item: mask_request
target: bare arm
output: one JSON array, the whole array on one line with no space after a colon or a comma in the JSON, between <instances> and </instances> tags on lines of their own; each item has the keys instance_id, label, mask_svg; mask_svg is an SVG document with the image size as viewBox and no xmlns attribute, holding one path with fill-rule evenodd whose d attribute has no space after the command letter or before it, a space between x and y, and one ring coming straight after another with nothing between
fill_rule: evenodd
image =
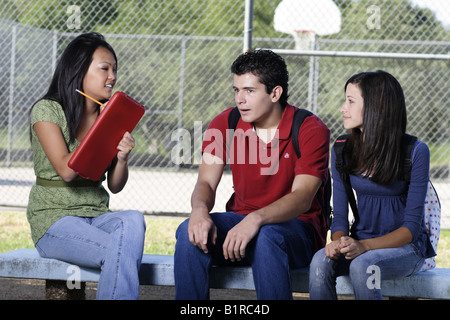
<instances>
[{"instance_id":1,"label":"bare arm","mask_svg":"<svg viewBox=\"0 0 450 320\"><path fill-rule=\"evenodd\" d=\"M108 173L108 177L107 179L108 183L108 187L112 193L117 193L121 191L125 185L128 179L128 157L131 151L135 145L135 141L133 137L130 133L126 132L124 135L117 148L118 152L116 157L114 159L111 168Z\"/></svg>"},{"instance_id":2,"label":"bare arm","mask_svg":"<svg viewBox=\"0 0 450 320\"><path fill-rule=\"evenodd\" d=\"M197 246L206 253L208 252L207 247L208 241L210 237L213 244L214 244L217 236L215 225L209 215L210 210L214 207L216 191L218 185L221 179L224 167L223 163L219 158L205 152L202 157L202 162L199 167L198 179L191 197L191 203L192 209L188 227L189 239L192 244Z\"/></svg>"},{"instance_id":3,"label":"bare arm","mask_svg":"<svg viewBox=\"0 0 450 320\"><path fill-rule=\"evenodd\" d=\"M345 236L340 238L340 253L345 255L346 259L353 259L365 252L371 250L383 248L393 248L402 246L411 242L413 238L411 233L407 227L401 227L385 235L379 237L368 239L358 241L352 238Z\"/></svg>"},{"instance_id":4,"label":"bare arm","mask_svg":"<svg viewBox=\"0 0 450 320\"><path fill-rule=\"evenodd\" d=\"M340 254L344 254L347 259L353 259L365 252L371 250L385 248L393 248L402 246L411 242L413 238L411 233L407 227L401 227L385 235L374 238L362 240L357 240L348 236L344 232L340 231L334 232L331 238L332 241L326 245L325 250L326 256L332 259L336 259Z\"/></svg>"},{"instance_id":5,"label":"bare arm","mask_svg":"<svg viewBox=\"0 0 450 320\"><path fill-rule=\"evenodd\" d=\"M33 128L46 155L57 173L64 181L69 182L73 180L78 174L67 165L74 152L68 152L66 144L60 128L57 124L50 122L42 121L34 124ZM128 177L128 170L127 161L129 153L134 145L134 138L127 132L118 147L118 154L108 175L108 186L113 193L119 192L122 189L126 182Z\"/></svg>"},{"instance_id":6,"label":"bare arm","mask_svg":"<svg viewBox=\"0 0 450 320\"><path fill-rule=\"evenodd\" d=\"M46 155L52 165L55 169L57 173L64 181L69 182L73 180L77 175L68 165L68 163L74 152L69 153L63 136L60 127L53 122L41 121L34 124L33 128Z\"/></svg>"}]
</instances>

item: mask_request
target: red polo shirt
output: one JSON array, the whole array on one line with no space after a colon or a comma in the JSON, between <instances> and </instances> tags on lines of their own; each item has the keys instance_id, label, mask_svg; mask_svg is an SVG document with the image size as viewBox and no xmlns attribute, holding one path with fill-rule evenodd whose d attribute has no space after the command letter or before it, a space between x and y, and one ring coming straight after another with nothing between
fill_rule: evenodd
<instances>
[{"instance_id":1,"label":"red polo shirt","mask_svg":"<svg viewBox=\"0 0 450 320\"><path fill-rule=\"evenodd\" d=\"M258 137L253 129L253 124L244 122L240 119L235 130L231 147L229 141L228 118L232 108L227 109L212 120L205 134L202 148L202 152L210 153L229 163L232 171L234 191L226 206L226 210L235 212L239 214L246 214L268 205L291 192L292 185L295 175L306 174L320 178L325 183L328 178L328 168L330 133L325 124L316 116L307 117L300 128L299 135L299 143L301 158L297 158L290 135L293 118L296 107L287 105L283 113L275 138L267 144ZM321 217L321 207L318 200L314 197L310 210L304 213L299 213L298 218L307 222L315 232L316 249L325 246L326 236L326 228Z\"/></svg>"}]
</instances>

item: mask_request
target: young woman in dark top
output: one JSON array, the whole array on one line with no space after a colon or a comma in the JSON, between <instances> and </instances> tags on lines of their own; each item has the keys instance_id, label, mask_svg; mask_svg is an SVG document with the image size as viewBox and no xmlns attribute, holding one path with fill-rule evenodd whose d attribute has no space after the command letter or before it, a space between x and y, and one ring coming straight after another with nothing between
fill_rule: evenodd
<instances>
[{"instance_id":1,"label":"young woman in dark top","mask_svg":"<svg viewBox=\"0 0 450 320\"><path fill-rule=\"evenodd\" d=\"M425 258L435 255L423 223L424 202L429 178L429 150L426 144L420 141L416 141L412 151L411 180L409 184L402 179L402 140L405 134L407 119L403 90L397 80L386 71L360 73L351 77L345 85L345 102L341 108L343 116L344 128L351 131L344 153L347 160L345 171L349 173L351 185L356 192L359 220L350 235L348 201L343 183L335 166L336 156L334 148L331 155L333 186L333 204L334 214L331 232L331 242L314 255L310 268L310 299L336 299L336 277L340 275L350 275L356 299L382 299L380 280L408 276L420 270Z\"/></svg>"}]
</instances>

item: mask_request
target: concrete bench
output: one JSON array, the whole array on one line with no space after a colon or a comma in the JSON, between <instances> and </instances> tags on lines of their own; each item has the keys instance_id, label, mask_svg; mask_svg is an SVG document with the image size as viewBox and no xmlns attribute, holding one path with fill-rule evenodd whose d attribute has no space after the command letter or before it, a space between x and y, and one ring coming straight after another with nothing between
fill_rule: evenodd
<instances>
[{"instance_id":1,"label":"concrete bench","mask_svg":"<svg viewBox=\"0 0 450 320\"><path fill-rule=\"evenodd\" d=\"M99 270L74 266L68 263L53 259L41 258L35 249L21 249L0 254L0 277L38 279L46 279L46 299L83 299L85 282L98 282L100 272ZM450 299L450 269L438 268L419 273L413 276L395 280L382 281L381 285L385 297L391 297L415 299L419 298L436 299ZM174 286L173 267L173 256L144 254L140 274L140 285ZM210 282L211 288L228 289L240 289L255 290L251 267L221 267L213 266ZM309 275L308 268L293 270L292 274L293 292L308 293L308 283ZM337 291L339 295L353 295L352 286L348 277L337 277ZM78 279L83 285L79 290L67 290L67 281ZM68 293L60 294L59 290L64 290Z\"/></svg>"}]
</instances>

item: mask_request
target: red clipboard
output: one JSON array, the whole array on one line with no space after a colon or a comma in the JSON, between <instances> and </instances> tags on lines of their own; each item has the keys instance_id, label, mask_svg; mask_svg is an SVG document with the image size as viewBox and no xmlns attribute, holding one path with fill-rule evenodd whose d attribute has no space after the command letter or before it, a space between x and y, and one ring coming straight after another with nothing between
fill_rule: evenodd
<instances>
[{"instance_id":1,"label":"red clipboard","mask_svg":"<svg viewBox=\"0 0 450 320\"><path fill-rule=\"evenodd\" d=\"M100 114L76 150L67 165L76 172L81 177L95 181L99 180L117 153L117 147L123 136L127 131L131 133L145 112L145 107L141 104L124 93L119 91L112 96L105 108Z\"/></svg>"}]
</instances>

